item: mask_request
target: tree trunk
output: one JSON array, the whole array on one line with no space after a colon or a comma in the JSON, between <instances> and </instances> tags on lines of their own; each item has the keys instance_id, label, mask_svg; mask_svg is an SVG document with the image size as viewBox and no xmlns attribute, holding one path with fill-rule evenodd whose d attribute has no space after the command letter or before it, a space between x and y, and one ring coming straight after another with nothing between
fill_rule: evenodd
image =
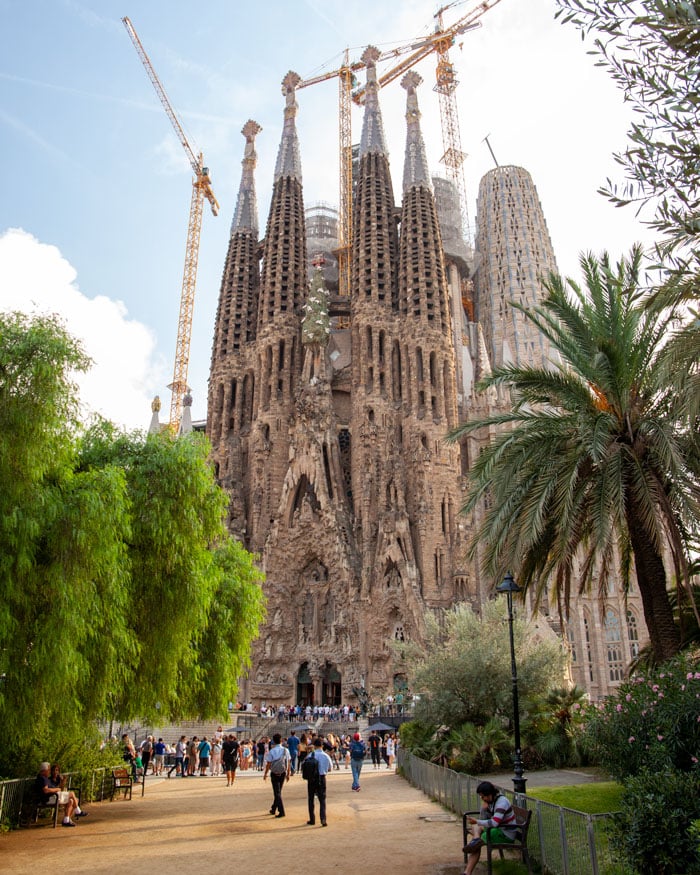
<instances>
[{"instance_id":1,"label":"tree trunk","mask_svg":"<svg viewBox=\"0 0 700 875\"><path fill-rule=\"evenodd\" d=\"M645 620L656 662L661 663L678 653L680 649L680 631L674 620L673 613L666 586L666 574L662 558L645 532L639 515L634 507L627 512L629 532L635 561L636 574L644 611Z\"/></svg>"}]
</instances>

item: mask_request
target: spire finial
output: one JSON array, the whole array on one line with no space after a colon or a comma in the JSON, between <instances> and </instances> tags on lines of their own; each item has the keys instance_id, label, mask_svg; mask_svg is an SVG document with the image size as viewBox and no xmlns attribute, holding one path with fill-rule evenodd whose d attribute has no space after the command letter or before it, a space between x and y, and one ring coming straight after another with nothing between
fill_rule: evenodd
<instances>
[{"instance_id":1,"label":"spire finial","mask_svg":"<svg viewBox=\"0 0 700 875\"><path fill-rule=\"evenodd\" d=\"M254 179L254 172L257 161L257 155L255 151L255 138L262 128L256 121L249 119L241 130L246 142L242 164L243 168L237 202L231 229L232 235L235 231L252 230L257 237L258 229L257 206Z\"/></svg>"},{"instance_id":2,"label":"spire finial","mask_svg":"<svg viewBox=\"0 0 700 875\"><path fill-rule=\"evenodd\" d=\"M408 71L401 81L401 86L407 91L406 117L407 125L407 134L403 181L403 189L404 193L412 187L421 186L432 191L432 186L420 124L421 113L419 109L416 88L424 81L416 71Z\"/></svg>"},{"instance_id":3,"label":"spire finial","mask_svg":"<svg viewBox=\"0 0 700 875\"><path fill-rule=\"evenodd\" d=\"M295 123L298 107L295 97L295 92L298 85L302 80L298 73L290 70L282 81L282 93L285 97L284 125L274 177L275 181L284 176L296 178L300 183L302 178L300 155Z\"/></svg>"},{"instance_id":4,"label":"spire finial","mask_svg":"<svg viewBox=\"0 0 700 875\"><path fill-rule=\"evenodd\" d=\"M366 48L361 57L362 62L366 65L367 75L365 98L365 108L360 148L360 156L370 152L377 152L387 155L387 150L378 96L379 88L376 72L376 63L381 55L376 47L371 45Z\"/></svg>"}]
</instances>

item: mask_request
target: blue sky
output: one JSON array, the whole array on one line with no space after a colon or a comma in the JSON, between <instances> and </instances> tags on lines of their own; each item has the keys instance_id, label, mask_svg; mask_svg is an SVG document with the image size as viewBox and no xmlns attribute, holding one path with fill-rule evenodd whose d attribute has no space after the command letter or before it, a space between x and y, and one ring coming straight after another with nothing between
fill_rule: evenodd
<instances>
[{"instance_id":1,"label":"blue sky","mask_svg":"<svg viewBox=\"0 0 700 875\"><path fill-rule=\"evenodd\" d=\"M279 83L290 68L305 78L338 65L346 45L355 59L370 42L383 49L409 42L432 29L435 6L426 0L301 0L297 2L214 0L199 4L173 0L0 0L0 308L26 309L31 301L62 313L99 365L84 391L90 404L123 425L147 428L151 397L160 393L167 414L191 190L191 174L187 160L120 20L129 15L194 146L202 148L222 210L217 218L204 211L190 365L194 418L203 418L216 302L239 178L244 141L239 131L249 117L259 121L257 187L261 230L265 225L284 106ZM632 213L613 209L595 191L606 176L618 173L610 153L624 147L629 115L610 79L594 65L575 29L554 22L554 0L503 0L450 52L459 76L458 103L472 226L479 179L493 164L482 138L488 134L499 162L528 168L539 190L561 272L576 275L578 251L607 249L618 255L643 235ZM337 79L298 93L298 118L306 206L320 200L337 204ZM380 93L397 199L400 193L405 132L403 91L395 81ZM418 90L429 162L437 170L442 150L432 56L417 67L426 83ZM449 25L477 3L455 3L443 16ZM362 114L354 109L353 140L358 140Z\"/></svg>"}]
</instances>

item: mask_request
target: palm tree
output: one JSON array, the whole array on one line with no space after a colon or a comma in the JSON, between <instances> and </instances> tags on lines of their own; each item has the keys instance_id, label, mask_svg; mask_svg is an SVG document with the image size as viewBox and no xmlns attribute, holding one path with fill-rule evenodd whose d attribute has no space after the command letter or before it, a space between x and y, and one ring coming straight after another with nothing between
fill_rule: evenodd
<instances>
[{"instance_id":1,"label":"palm tree","mask_svg":"<svg viewBox=\"0 0 700 875\"><path fill-rule=\"evenodd\" d=\"M542 303L524 314L544 333L562 360L548 368L502 366L481 382L480 387L510 387L513 403L508 412L459 425L448 437L453 441L486 429L497 434L470 470L470 491L463 510L466 514L487 505L471 546L472 556L482 547L484 569L496 576L513 569L524 587L534 586L539 597L550 584L566 607L573 583L583 592L596 580L601 590L617 569L623 588L628 588L633 561L652 647L659 661L674 655L681 645L669 600L664 556L672 558L678 579L688 580L686 535L699 527L698 436L688 431L680 397L663 384L659 362L670 318L647 309L645 294L640 288L641 247L634 247L629 257L612 266L608 254L580 256L586 291L575 282L551 274Z\"/></svg>"}]
</instances>

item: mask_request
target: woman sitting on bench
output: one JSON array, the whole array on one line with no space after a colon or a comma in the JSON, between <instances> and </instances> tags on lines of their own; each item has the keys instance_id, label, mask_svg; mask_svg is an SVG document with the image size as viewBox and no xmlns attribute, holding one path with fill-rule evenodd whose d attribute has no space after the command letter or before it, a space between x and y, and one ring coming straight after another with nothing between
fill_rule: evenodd
<instances>
[{"instance_id":1,"label":"woman sitting on bench","mask_svg":"<svg viewBox=\"0 0 700 875\"><path fill-rule=\"evenodd\" d=\"M50 801L52 796L57 796L56 806L65 806L62 825L68 827L77 826L72 819L73 813L77 817L87 816L87 812L83 812L80 807L75 792L64 790L65 780L61 777L59 768L57 764L52 768L48 762L42 762L34 784L34 794L37 801L44 804L54 804Z\"/></svg>"}]
</instances>

